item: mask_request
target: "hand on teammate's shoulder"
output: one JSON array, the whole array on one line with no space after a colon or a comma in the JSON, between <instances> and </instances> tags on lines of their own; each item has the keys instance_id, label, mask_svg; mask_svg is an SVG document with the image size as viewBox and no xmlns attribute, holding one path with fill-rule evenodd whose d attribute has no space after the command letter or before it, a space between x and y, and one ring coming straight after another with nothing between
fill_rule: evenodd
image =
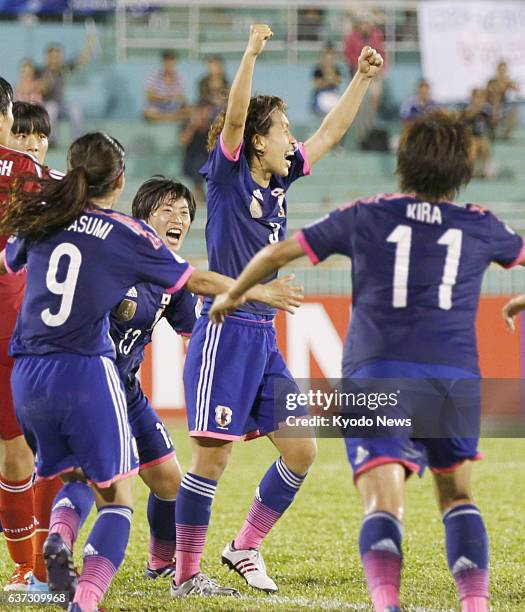
<instances>
[{"instance_id":1,"label":"hand on teammate's shoulder","mask_svg":"<svg viewBox=\"0 0 525 612\"><path fill-rule=\"evenodd\" d=\"M377 75L381 71L383 64L383 59L380 53L379 53L374 49L366 45L362 50L360 55L358 64L359 66L359 73L367 78L372 78Z\"/></svg>"},{"instance_id":2,"label":"hand on teammate's shoulder","mask_svg":"<svg viewBox=\"0 0 525 612\"><path fill-rule=\"evenodd\" d=\"M270 26L263 24L252 24L250 27L250 35L246 51L250 54L256 56L260 54L266 45L267 40L273 36Z\"/></svg>"}]
</instances>

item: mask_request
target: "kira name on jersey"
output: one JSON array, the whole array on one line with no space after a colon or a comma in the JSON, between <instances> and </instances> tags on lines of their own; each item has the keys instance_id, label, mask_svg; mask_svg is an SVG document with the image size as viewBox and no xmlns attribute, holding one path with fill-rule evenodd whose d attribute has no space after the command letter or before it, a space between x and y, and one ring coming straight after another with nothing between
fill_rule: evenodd
<instances>
[{"instance_id":1,"label":"kira name on jersey","mask_svg":"<svg viewBox=\"0 0 525 612\"><path fill-rule=\"evenodd\" d=\"M104 241L108 236L113 228L112 224L99 218L83 215L82 215L77 219L68 227L66 231L73 231L79 233L84 233L88 235L91 235Z\"/></svg>"},{"instance_id":2,"label":"kira name on jersey","mask_svg":"<svg viewBox=\"0 0 525 612\"><path fill-rule=\"evenodd\" d=\"M408 204L406 208L406 216L407 218L416 220L421 222L433 224L442 224L442 217L440 207L424 202L420 203Z\"/></svg>"}]
</instances>

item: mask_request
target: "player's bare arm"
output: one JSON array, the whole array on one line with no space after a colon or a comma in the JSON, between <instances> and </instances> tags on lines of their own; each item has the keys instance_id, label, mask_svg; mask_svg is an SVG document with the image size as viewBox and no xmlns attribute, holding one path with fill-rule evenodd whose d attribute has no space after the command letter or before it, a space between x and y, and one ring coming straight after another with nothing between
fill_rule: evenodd
<instances>
[{"instance_id":1,"label":"player's bare arm","mask_svg":"<svg viewBox=\"0 0 525 612\"><path fill-rule=\"evenodd\" d=\"M249 103L251 94L253 73L256 59L263 50L268 40L274 35L269 26L264 24L255 24L250 26L250 35L248 43L232 85L229 96L224 126L222 134L224 145L231 154L238 148L242 141Z\"/></svg>"},{"instance_id":2,"label":"player's bare arm","mask_svg":"<svg viewBox=\"0 0 525 612\"><path fill-rule=\"evenodd\" d=\"M503 308L502 313L506 324L509 329L514 332L515 330L515 325L514 318L521 312L525 309L525 293L512 299L507 302Z\"/></svg>"},{"instance_id":3,"label":"player's bare arm","mask_svg":"<svg viewBox=\"0 0 525 612\"><path fill-rule=\"evenodd\" d=\"M311 166L317 162L341 140L351 125L367 92L371 79L380 73L383 65L383 57L374 49L367 46L362 49L359 60L359 68L342 96L334 107L326 116L318 129L305 143L305 148L309 162Z\"/></svg>"},{"instance_id":4,"label":"player's bare arm","mask_svg":"<svg viewBox=\"0 0 525 612\"><path fill-rule=\"evenodd\" d=\"M222 323L225 315L232 312L246 300L246 293L260 281L292 261L304 255L303 249L294 237L281 242L264 248L251 260L237 280L228 291L216 297L209 314L211 320L216 323Z\"/></svg>"},{"instance_id":5,"label":"player's bare arm","mask_svg":"<svg viewBox=\"0 0 525 612\"><path fill-rule=\"evenodd\" d=\"M289 284L293 279L295 275L289 275L280 280L277 279L267 284L254 286L243 296L243 300L262 302L272 307L292 313L300 306L303 299L303 292L302 287ZM191 276L186 286L188 290L200 295L215 296L226 292L236 283L232 278L213 272L202 272L196 271Z\"/></svg>"}]
</instances>

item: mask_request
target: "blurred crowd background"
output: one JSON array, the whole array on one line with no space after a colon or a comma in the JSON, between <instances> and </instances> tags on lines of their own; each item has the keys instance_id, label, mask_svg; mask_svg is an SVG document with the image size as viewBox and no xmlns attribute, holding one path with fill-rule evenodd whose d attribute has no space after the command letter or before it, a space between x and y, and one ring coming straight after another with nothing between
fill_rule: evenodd
<instances>
[{"instance_id":1,"label":"blurred crowd background","mask_svg":"<svg viewBox=\"0 0 525 612\"><path fill-rule=\"evenodd\" d=\"M477 2L351 1L258 2L253 0L225 2L162 0L162 6L143 0L0 0L2 74L15 85L17 99L44 104L53 120L48 164L64 170L66 148L73 138L90 129L106 129L127 147L127 188L120 208L126 210L139 183L153 174L173 175L188 182L202 203L205 196L198 170L206 158L206 137L209 124L226 104L229 88L252 23L269 23L275 34L257 65L253 91L280 95L287 101L292 130L298 139L305 140L335 103L354 73L361 48L367 44L376 48L386 58L383 77L374 81L353 128L339 149L322 162L309 180L295 186L289 193L291 228L305 223L336 204L381 191L396 191L395 150L403 126L436 106L460 114L472 128L475 177L463 199L493 206L519 230L525 230L525 117L524 104L525 47L519 48L519 36L502 45L497 37L481 41L470 34L472 26L490 33L525 17L525 3L512 14L503 8L518 3L493 2L495 13L474 13ZM350 281L337 273L337 261L331 275L309 274L312 291L332 293ZM204 214L201 209L186 248L188 257L205 258L202 236ZM425 41L429 18L434 35L444 48L440 65L433 46ZM495 274L487 290L496 292L509 290L507 281ZM454 40L439 36L439 31L456 31ZM471 13L459 9L468 3ZM459 62L446 59L456 53Z\"/></svg>"}]
</instances>

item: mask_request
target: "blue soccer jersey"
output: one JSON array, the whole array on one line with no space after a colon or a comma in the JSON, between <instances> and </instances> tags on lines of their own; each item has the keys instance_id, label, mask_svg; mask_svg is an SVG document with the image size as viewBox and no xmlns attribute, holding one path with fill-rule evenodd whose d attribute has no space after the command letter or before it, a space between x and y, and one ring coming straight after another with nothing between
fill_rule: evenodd
<instances>
[{"instance_id":1,"label":"blue soccer jersey","mask_svg":"<svg viewBox=\"0 0 525 612\"><path fill-rule=\"evenodd\" d=\"M284 238L286 233L286 191L293 181L310 173L310 168L302 145L298 144L292 157L288 176L282 177L272 175L269 186L263 187L256 183L251 175L247 159L243 152L243 143L233 156L226 149L221 136L219 141L201 171L207 182L207 203L208 213L206 229L206 239L209 262L209 269L232 278L237 278L254 255L267 245L276 243ZM242 306L241 310L261 314L274 314L275 310L266 305L258 303L247 303ZM273 275L264 281L271 281L277 275Z\"/></svg>"},{"instance_id":2,"label":"blue soccer jersey","mask_svg":"<svg viewBox=\"0 0 525 612\"><path fill-rule=\"evenodd\" d=\"M459 206L449 203L431 204L409 196L399 194L358 201L333 212L297 234L297 238L314 264L337 252L352 259L353 300L351 321L344 348L343 374L348 375L359 366L377 359L386 359L454 366L479 373L475 327L475 322L483 275L491 261L508 268L520 262L525 253L523 239L488 211L473 205Z\"/></svg>"},{"instance_id":3,"label":"blue soccer jersey","mask_svg":"<svg viewBox=\"0 0 525 612\"><path fill-rule=\"evenodd\" d=\"M179 334L189 336L196 320L197 297L189 291L183 289L174 294L167 293L162 287L148 283L134 285L128 290L124 298L112 311L110 317L110 333L116 348L116 364L123 382L134 379L135 375L144 359L144 348L150 343L153 330L155 326L161 318L165 318L172 328Z\"/></svg>"},{"instance_id":4,"label":"blue soccer jersey","mask_svg":"<svg viewBox=\"0 0 525 612\"><path fill-rule=\"evenodd\" d=\"M189 264L168 250L154 231L143 222L112 210L94 209L85 211L68 227L39 242L32 243L20 238L11 238L6 247L5 262L10 272L15 273L27 266L27 289L9 350L12 356L37 355L60 352L115 357L115 349L109 333L109 313L125 296L129 288L139 283L156 283L174 293L184 286L193 270Z\"/></svg>"}]
</instances>

